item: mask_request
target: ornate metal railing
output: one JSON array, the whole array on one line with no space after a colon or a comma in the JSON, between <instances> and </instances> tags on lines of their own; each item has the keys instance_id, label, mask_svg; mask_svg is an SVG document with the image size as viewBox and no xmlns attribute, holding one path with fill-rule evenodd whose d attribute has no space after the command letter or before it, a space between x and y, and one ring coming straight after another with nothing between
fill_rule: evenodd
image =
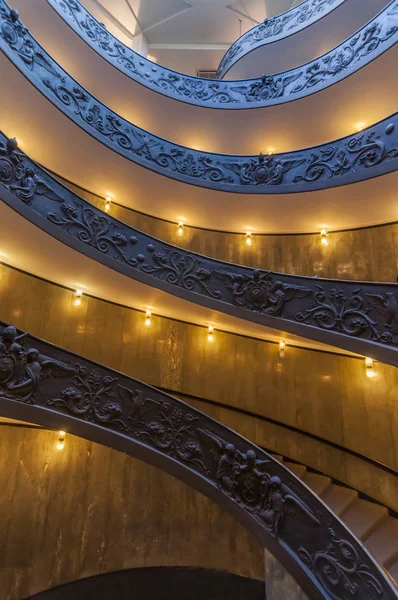
<instances>
[{"instance_id":1,"label":"ornate metal railing","mask_svg":"<svg viewBox=\"0 0 398 600\"><path fill-rule=\"evenodd\" d=\"M294 34L312 24L332 11L347 0L304 0L304 1L285 12L271 18L267 18L261 23L255 26L245 33L231 45L221 61L217 71L217 76L221 79L238 60L260 46L271 43ZM54 0L59 3L63 0Z\"/></svg>"},{"instance_id":2,"label":"ornate metal railing","mask_svg":"<svg viewBox=\"0 0 398 600\"><path fill-rule=\"evenodd\" d=\"M217 81L192 77L172 71L148 61L125 46L115 38L99 23L95 20L77 0L47 0L76 32L100 55L132 79L158 92L179 100L201 106L226 109L252 108L273 105L301 98L333 84L369 63L393 45L398 38L398 3L394 0L376 17L347 40L326 54L313 61L292 70L242 81ZM3 50L15 60L20 53L19 67L24 67L24 73L32 80L41 73L49 83L50 89L56 87L61 97L65 95L74 106L76 102L80 105L82 100L80 94L88 95L79 85L74 95L73 89L77 84L66 75L17 21L8 21L7 33L4 39ZM59 77L67 77L67 81L62 82L62 93L54 78L55 70ZM8 10L5 1L1 0L3 20L7 20ZM40 56L46 57L45 63L40 60ZM28 65L24 64L29 55Z\"/></svg>"},{"instance_id":3,"label":"ornate metal railing","mask_svg":"<svg viewBox=\"0 0 398 600\"><path fill-rule=\"evenodd\" d=\"M350 183L397 169L398 142L393 134L398 118L396 114L359 134L352 135L325 145L289 153L267 156L216 155L193 150L170 142L146 132L123 119L93 97L64 71L45 51L18 20L18 13L9 9L4 0L0 0L0 47L21 72L58 108L84 130L116 152L134 162L168 177L199 186L226 191L246 193L287 193L317 189ZM387 30L395 32L390 36L390 41L395 37L398 21L398 0L394 0L380 17L385 25L389 23ZM379 28L375 24L368 28L366 44L378 46L377 40L371 41ZM323 67L312 74L313 82L323 73Z\"/></svg>"},{"instance_id":4,"label":"ornate metal railing","mask_svg":"<svg viewBox=\"0 0 398 600\"><path fill-rule=\"evenodd\" d=\"M209 417L173 397L133 379L0 323L0 409L4 415L63 430L112 447L150 463L168 472L215 500L255 535L260 542L277 556L312 598L345 600L351 596L363 600L396 600L398 596L391 583L363 546L329 509L302 482L264 451Z\"/></svg>"},{"instance_id":5,"label":"ornate metal railing","mask_svg":"<svg viewBox=\"0 0 398 600\"><path fill-rule=\"evenodd\" d=\"M0 134L0 182L1 198L14 209L52 235L79 251L130 277L196 303L282 330L372 356L391 364L398 364L398 284L340 281L288 275L221 262L166 244L119 221L84 200L58 182L19 150L15 141Z\"/></svg>"}]
</instances>

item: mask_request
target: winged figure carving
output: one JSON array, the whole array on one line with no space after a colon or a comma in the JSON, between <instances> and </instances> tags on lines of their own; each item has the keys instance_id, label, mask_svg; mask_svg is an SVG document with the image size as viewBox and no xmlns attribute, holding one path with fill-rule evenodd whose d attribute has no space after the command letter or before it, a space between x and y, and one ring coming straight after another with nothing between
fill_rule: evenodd
<instances>
[{"instance_id":1,"label":"winged figure carving","mask_svg":"<svg viewBox=\"0 0 398 600\"><path fill-rule=\"evenodd\" d=\"M61 203L65 200L58 194L43 180L37 176L37 175L31 167L27 167L22 172L18 178L19 180L17 184L12 184L8 186L10 190L14 192L16 196L22 200L27 204L30 204L35 194L44 196L50 199Z\"/></svg>"},{"instance_id":2,"label":"winged figure carving","mask_svg":"<svg viewBox=\"0 0 398 600\"><path fill-rule=\"evenodd\" d=\"M380 314L385 318L385 328L395 331L398 331L398 303L397 298L393 292L386 292L384 296L375 294L366 294L369 304Z\"/></svg>"}]
</instances>

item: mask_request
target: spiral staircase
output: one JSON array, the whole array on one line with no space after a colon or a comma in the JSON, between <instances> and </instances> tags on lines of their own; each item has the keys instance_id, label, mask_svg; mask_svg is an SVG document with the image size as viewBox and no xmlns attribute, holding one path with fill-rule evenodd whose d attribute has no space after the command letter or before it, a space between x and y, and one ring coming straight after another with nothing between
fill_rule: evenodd
<instances>
[{"instance_id":1,"label":"spiral staircase","mask_svg":"<svg viewBox=\"0 0 398 600\"><path fill-rule=\"evenodd\" d=\"M245 10L245 32L226 50L215 79L199 78L158 64L133 48L127 28L116 18L123 4L85 0L0 0L0 226L0 430L4 432L0 460L2 530L0 560L0 600L82 597L147 590L148 598L180 598L194 588L198 598L222 598L238 592L246 597L340 600L389 600L398 597L398 218L396 197L398 170L397 62L398 0L306 0L249 27L255 0ZM169 1L176 24L187 22L190 7L207 14L202 2ZM140 2L126 1L133 18L140 24ZM236 16L243 7L219 6Z\"/></svg>"}]
</instances>

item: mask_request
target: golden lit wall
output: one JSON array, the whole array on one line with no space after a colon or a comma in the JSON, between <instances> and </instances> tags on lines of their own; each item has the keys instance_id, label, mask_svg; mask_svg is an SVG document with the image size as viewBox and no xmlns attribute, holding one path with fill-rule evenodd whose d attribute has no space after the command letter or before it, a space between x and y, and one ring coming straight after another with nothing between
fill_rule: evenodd
<instances>
[{"instance_id":1,"label":"golden lit wall","mask_svg":"<svg viewBox=\"0 0 398 600\"><path fill-rule=\"evenodd\" d=\"M0 463L0 512L1 516L0 539L0 600L18 600L58 585L100 573L144 566L197 566L227 571L253 578L264 579L263 548L246 530L207 498L163 472L118 452L67 434L64 451L56 450L57 433L53 432L0 425L1 442Z\"/></svg>"},{"instance_id":2,"label":"golden lit wall","mask_svg":"<svg viewBox=\"0 0 398 600\"><path fill-rule=\"evenodd\" d=\"M398 223L394 224L337 233L327 234L328 245L323 247L319 234L287 235L252 235L252 244L248 247L245 235L216 232L188 227L184 227L182 236L177 234L178 225L143 215L113 204L109 214L157 238L195 252L226 261L285 273L320 277L374 281L396 282L398 274ZM104 201L68 184L69 187L103 210Z\"/></svg>"},{"instance_id":3,"label":"golden lit wall","mask_svg":"<svg viewBox=\"0 0 398 600\"><path fill-rule=\"evenodd\" d=\"M378 363L375 367L376 378L366 378L364 360L340 355L287 347L284 358L280 360L278 345L216 331L213 344L207 341L207 329L154 316L151 327L145 327L143 313L90 297L83 297L81 307L74 306L74 293L32 277L5 266L0 266L0 318L45 339L154 385L166 388L178 393L189 394L255 413L259 419L238 415L232 425L255 442L331 474L356 486L379 499L397 506L398 494L393 492L389 478L372 478L349 460L336 464L342 458L325 448L314 451L314 444L292 434L266 426L260 418L269 418L295 427L370 457L398 469L398 403L397 399L398 369ZM220 419L226 421L225 413Z\"/></svg>"}]
</instances>

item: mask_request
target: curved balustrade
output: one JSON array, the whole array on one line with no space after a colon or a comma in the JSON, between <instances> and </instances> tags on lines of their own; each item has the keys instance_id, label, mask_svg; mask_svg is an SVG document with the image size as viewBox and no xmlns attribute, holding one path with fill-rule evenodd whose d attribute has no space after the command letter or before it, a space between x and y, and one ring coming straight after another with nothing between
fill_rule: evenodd
<instances>
[{"instance_id":1,"label":"curved balustrade","mask_svg":"<svg viewBox=\"0 0 398 600\"><path fill-rule=\"evenodd\" d=\"M47 0L66 22L81 36L83 40L105 59L129 77L141 84L157 92L178 100L209 108L233 109L265 107L298 99L318 91L337 82L366 65L393 45L398 40L398 3L394 0L372 20L340 45L315 60L291 70L271 75L263 75L255 79L231 81L217 81L189 76L175 72L151 62L124 45L111 34L76 0ZM336 4L342 0L322 0L326 2Z\"/></svg>"},{"instance_id":2,"label":"curved balustrade","mask_svg":"<svg viewBox=\"0 0 398 600\"><path fill-rule=\"evenodd\" d=\"M345 598L347 589L354 591L358 598L370 600L392 600L398 597L392 583L359 542L332 513L302 482L266 453L224 426L184 403L154 388L21 332L2 323L0 327L0 353L1 357L0 402L3 414L58 429L66 429L72 433L112 447L159 467L214 499L258 538L287 568L311 597L327 600Z\"/></svg>"},{"instance_id":3,"label":"curved balustrade","mask_svg":"<svg viewBox=\"0 0 398 600\"><path fill-rule=\"evenodd\" d=\"M8 9L4 0L0 0L0 44L3 51L24 75L58 108L83 129L105 145L131 161L173 179L203 187L225 191L245 193L283 193L312 190L349 183L395 170L397 165L398 145L394 132L398 116L394 115L363 132L338 140L327 145L279 155L244 156L208 154L174 144L144 131L125 120L99 102L80 86L52 59L19 22L17 13ZM383 22L390 34L390 42L398 32L398 27L389 22L390 17L398 22L398 0L395 0L384 13ZM366 44L371 41L376 30L372 27L368 29Z\"/></svg>"},{"instance_id":4,"label":"curved balustrade","mask_svg":"<svg viewBox=\"0 0 398 600\"><path fill-rule=\"evenodd\" d=\"M325 16L347 0L305 0L285 12L271 18L267 18L261 23L255 26L245 33L231 45L221 61L217 71L217 77L222 79L230 68L242 57L261 45L272 43L280 39L294 34L310 25L320 18ZM63 0L54 0L58 3Z\"/></svg>"},{"instance_id":5,"label":"curved balustrade","mask_svg":"<svg viewBox=\"0 0 398 600\"><path fill-rule=\"evenodd\" d=\"M132 278L183 298L226 313L359 353L368 354L390 364L398 365L398 285L388 284L329 280L280 274L226 263L188 252L157 240L109 216L80 198L51 177L17 149L16 141L1 136L0 157L0 181L3 187L2 198L15 210L61 241L114 269Z\"/></svg>"}]
</instances>

